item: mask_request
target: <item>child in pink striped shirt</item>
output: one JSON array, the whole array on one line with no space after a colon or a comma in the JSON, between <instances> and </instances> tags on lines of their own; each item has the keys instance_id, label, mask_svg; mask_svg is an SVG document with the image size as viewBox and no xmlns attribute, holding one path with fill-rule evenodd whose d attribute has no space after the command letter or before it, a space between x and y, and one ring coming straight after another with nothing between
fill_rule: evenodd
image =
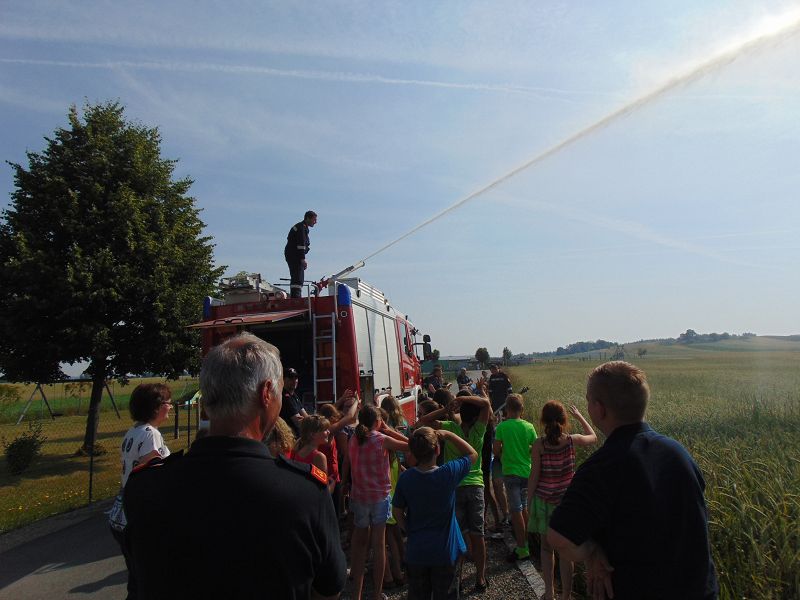
<instances>
[{"instance_id":1,"label":"child in pink striped shirt","mask_svg":"<svg viewBox=\"0 0 800 600\"><path fill-rule=\"evenodd\" d=\"M573 477L575 469L575 445L582 446L594 445L597 441L597 437L590 425L574 405L570 405L570 413L581 423L584 434L569 434L567 415L563 404L557 401L549 401L542 408L540 422L544 430L545 435L535 441L531 448L531 471L528 484L528 498L532 498L529 514L528 531L541 534L541 563L545 589L544 600L554 600L554 549L547 544L545 537L552 512L560 502ZM562 558L560 564L560 570L562 589L562 598L571 598L573 574L573 563Z\"/></svg>"},{"instance_id":2,"label":"child in pink striped shirt","mask_svg":"<svg viewBox=\"0 0 800 600\"><path fill-rule=\"evenodd\" d=\"M407 439L384 424L376 407L372 405L364 405L358 415L359 423L349 445L351 487L350 494L350 507L354 517L354 528L351 544L351 573L354 583L353 599L360 600L362 596L364 567L369 545L373 548L374 579L375 599L381 599L385 564L385 534L386 522L390 514L390 498L391 486L388 450L408 452Z\"/></svg>"}]
</instances>

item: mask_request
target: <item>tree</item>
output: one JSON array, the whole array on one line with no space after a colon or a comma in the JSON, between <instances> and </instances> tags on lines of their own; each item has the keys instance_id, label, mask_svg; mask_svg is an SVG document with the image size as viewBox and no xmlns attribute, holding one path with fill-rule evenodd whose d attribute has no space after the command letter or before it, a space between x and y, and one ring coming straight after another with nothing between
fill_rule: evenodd
<instances>
[{"instance_id":1,"label":"tree","mask_svg":"<svg viewBox=\"0 0 800 600\"><path fill-rule=\"evenodd\" d=\"M104 380L150 371L172 377L199 367L198 335L185 326L201 317L200 300L211 293L224 268L214 268L211 238L203 235L204 226L194 199L186 194L193 182L187 178L172 180L176 161L161 158L159 130L127 121L120 103L85 104L82 116L74 105L68 112L69 128L58 128L42 153L28 152L29 168L11 162L15 185L10 206L0 215L0 362L0 368L10 380L48 382L65 378L59 364L88 360L92 386L83 450L93 452Z\"/></svg>"},{"instance_id":2,"label":"tree","mask_svg":"<svg viewBox=\"0 0 800 600\"><path fill-rule=\"evenodd\" d=\"M485 347L479 347L475 353L475 357L478 363L483 367L484 367L486 363L490 360L490 355L488 351Z\"/></svg>"},{"instance_id":3,"label":"tree","mask_svg":"<svg viewBox=\"0 0 800 600\"><path fill-rule=\"evenodd\" d=\"M432 351L431 360L435 362L439 360L440 355L440 351L437 349L435 349Z\"/></svg>"},{"instance_id":4,"label":"tree","mask_svg":"<svg viewBox=\"0 0 800 600\"><path fill-rule=\"evenodd\" d=\"M504 347L502 353L503 363L506 364L510 361L512 357L512 353L510 349L508 347Z\"/></svg>"}]
</instances>

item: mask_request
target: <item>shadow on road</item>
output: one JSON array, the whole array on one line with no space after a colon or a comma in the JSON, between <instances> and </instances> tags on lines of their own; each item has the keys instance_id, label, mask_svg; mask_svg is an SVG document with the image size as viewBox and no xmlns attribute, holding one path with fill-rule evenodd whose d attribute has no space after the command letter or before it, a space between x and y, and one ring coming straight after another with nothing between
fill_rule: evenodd
<instances>
[{"instance_id":1,"label":"shadow on road","mask_svg":"<svg viewBox=\"0 0 800 600\"><path fill-rule=\"evenodd\" d=\"M94 583L89 583L75 587L71 591L90 593L107 586L116 585L126 582L128 573L124 570L107 575L108 569L102 570L95 569L92 565L113 557L120 556L120 550L108 529L107 518L103 513L98 513L89 518L57 531L22 544L0 554L0 591L25 578L31 582L45 578L51 579L54 575L66 584L77 572L81 574L79 581L90 581L94 579Z\"/></svg>"},{"instance_id":2,"label":"shadow on road","mask_svg":"<svg viewBox=\"0 0 800 600\"><path fill-rule=\"evenodd\" d=\"M95 582L84 584L73 588L68 592L75 593L92 594L110 586L123 585L127 584L127 570L122 570L107 576L101 580Z\"/></svg>"}]
</instances>

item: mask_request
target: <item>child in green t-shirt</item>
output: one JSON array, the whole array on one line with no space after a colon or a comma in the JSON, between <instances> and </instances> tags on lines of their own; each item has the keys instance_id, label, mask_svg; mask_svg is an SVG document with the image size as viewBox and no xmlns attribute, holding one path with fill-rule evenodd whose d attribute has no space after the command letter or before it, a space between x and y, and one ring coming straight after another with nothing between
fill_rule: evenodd
<instances>
[{"instance_id":1,"label":"child in green t-shirt","mask_svg":"<svg viewBox=\"0 0 800 600\"><path fill-rule=\"evenodd\" d=\"M524 410L522 397L518 394L509 394L505 405L508 417L497 426L494 444L494 454L502 459L503 473L512 524L517 546L515 550L508 558L511 562L530 557L526 536L526 525L528 520L527 497L527 484L531 469L531 447L537 437L534 426L521 418Z\"/></svg>"}]
</instances>

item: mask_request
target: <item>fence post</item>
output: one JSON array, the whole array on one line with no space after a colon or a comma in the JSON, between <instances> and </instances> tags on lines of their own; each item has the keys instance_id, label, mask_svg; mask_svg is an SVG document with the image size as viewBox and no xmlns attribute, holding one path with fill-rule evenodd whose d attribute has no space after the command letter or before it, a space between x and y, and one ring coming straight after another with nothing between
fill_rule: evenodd
<instances>
[{"instance_id":1,"label":"fence post","mask_svg":"<svg viewBox=\"0 0 800 600\"><path fill-rule=\"evenodd\" d=\"M93 471L94 463L95 445L95 441L96 433L92 433L90 456L89 475L88 505L91 505L93 498Z\"/></svg>"}]
</instances>

